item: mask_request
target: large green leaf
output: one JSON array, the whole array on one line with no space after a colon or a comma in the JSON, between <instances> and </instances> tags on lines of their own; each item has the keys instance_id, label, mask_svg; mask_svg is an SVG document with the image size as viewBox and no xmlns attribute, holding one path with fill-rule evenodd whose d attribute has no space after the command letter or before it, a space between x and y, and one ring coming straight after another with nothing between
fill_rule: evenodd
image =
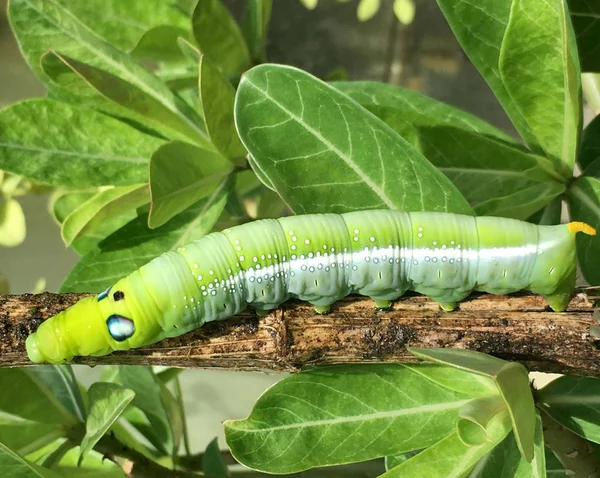
<instances>
[{"instance_id":1,"label":"large green leaf","mask_svg":"<svg viewBox=\"0 0 600 478\"><path fill-rule=\"evenodd\" d=\"M123 91L123 81L148 97L147 103L161 104L166 112L181 125L200 137L204 134L200 126L200 120L188 106L154 75L130 56L119 50L98 36L56 0L11 0L9 7L9 19L24 57L32 69L46 84L50 85L54 95L69 98L81 93L83 79L73 79L62 85L51 81L42 68L40 60L48 49L67 54L73 60L92 67L97 78L99 70L121 80L116 82L119 92ZM111 88L107 88L103 93L106 94Z\"/></svg>"},{"instance_id":2,"label":"large green leaf","mask_svg":"<svg viewBox=\"0 0 600 478\"><path fill-rule=\"evenodd\" d=\"M64 427L59 424L45 424L34 421L22 419L13 415L4 415L0 417L0 442L21 455L26 455L42 448L54 442L58 439L65 436L67 431Z\"/></svg>"},{"instance_id":3,"label":"large green leaf","mask_svg":"<svg viewBox=\"0 0 600 478\"><path fill-rule=\"evenodd\" d=\"M147 179L148 162L151 154L164 142L156 138L146 135L119 121L85 108L78 108L49 99L37 99L19 103L0 111L0 168L7 171L54 186L79 187L106 185L125 185L142 182Z\"/></svg>"},{"instance_id":4,"label":"large green leaf","mask_svg":"<svg viewBox=\"0 0 600 478\"><path fill-rule=\"evenodd\" d=\"M449 365L458 369L488 376L495 381L499 391L506 403L513 425L514 434L521 454L529 463L532 459L534 454L534 442L536 415L534 400L531 392L527 370L523 365L515 362L508 362L495 357L478 352L468 350L428 348L414 348L410 347L409 351L421 359Z\"/></svg>"},{"instance_id":5,"label":"large green leaf","mask_svg":"<svg viewBox=\"0 0 600 478\"><path fill-rule=\"evenodd\" d=\"M80 460L89 453L111 426L118 418L135 396L135 392L131 390L114 383L96 382L91 385L88 391L89 405L89 415L86 422L86 433L81 443L80 456Z\"/></svg>"},{"instance_id":6,"label":"large green leaf","mask_svg":"<svg viewBox=\"0 0 600 478\"><path fill-rule=\"evenodd\" d=\"M57 463L52 464L51 469L59 474L62 478L126 478L124 471L118 464L106 458L103 454L93 451L86 454L81 462L79 458L80 452L80 447L75 446L66 452Z\"/></svg>"},{"instance_id":7,"label":"large green leaf","mask_svg":"<svg viewBox=\"0 0 600 478\"><path fill-rule=\"evenodd\" d=\"M585 222L600 232L600 179L582 176L573 182L568 191L567 202L569 209L571 220ZM578 234L576 239L578 260L583 276L590 285L600 285L600 236L591 236L583 234Z\"/></svg>"},{"instance_id":8,"label":"large green leaf","mask_svg":"<svg viewBox=\"0 0 600 478\"><path fill-rule=\"evenodd\" d=\"M0 193L0 246L9 247L13 247L22 244L26 236L26 222L23 210L19 202L15 199L11 198L3 199Z\"/></svg>"},{"instance_id":9,"label":"large green leaf","mask_svg":"<svg viewBox=\"0 0 600 478\"><path fill-rule=\"evenodd\" d=\"M129 209L133 210L149 202L148 185L144 184L140 185L136 185L116 187L105 189L101 191L75 209L64 221L62 225L61 232L64 243L69 246L78 238L90 231L103 227L105 221L121 213L121 211Z\"/></svg>"},{"instance_id":10,"label":"large green leaf","mask_svg":"<svg viewBox=\"0 0 600 478\"><path fill-rule=\"evenodd\" d=\"M568 0L568 4L572 22L576 37L582 71L589 72L600 72L600 55L598 51L598 38L600 38L600 3L594 0Z\"/></svg>"},{"instance_id":11,"label":"large green leaf","mask_svg":"<svg viewBox=\"0 0 600 478\"><path fill-rule=\"evenodd\" d=\"M580 152L578 158L578 162L582 170L584 175L590 175L600 177L600 115L598 115L587 125L583 132Z\"/></svg>"},{"instance_id":12,"label":"large green leaf","mask_svg":"<svg viewBox=\"0 0 600 478\"><path fill-rule=\"evenodd\" d=\"M162 253L176 248L201 237L209 232L221 214L226 204L231 182L226 180L212 195L204 199L182 212L163 227L152 230L148 228L146 215L142 214L122 228L99 243L94 250L85 255L70 272L61 287L61 291L84 292L99 292Z\"/></svg>"},{"instance_id":13,"label":"large green leaf","mask_svg":"<svg viewBox=\"0 0 600 478\"><path fill-rule=\"evenodd\" d=\"M227 443L236 459L251 468L271 473L290 473L314 467L361 461L423 448L440 440L454 429L458 417L456 411L469 400L469 395L454 392L401 365L368 365L364 364L317 367L286 378L267 390L255 404L250 416L243 420L226 421L224 425Z\"/></svg>"},{"instance_id":14,"label":"large green leaf","mask_svg":"<svg viewBox=\"0 0 600 478\"><path fill-rule=\"evenodd\" d=\"M205 147L212 147L203 129L199 125L201 120L191 108L176 96L174 100L185 113L175 111L161 98L151 94L139 84L122 79L117 75L51 50L41 58L41 63L44 71L55 84L69 90L70 96L58 95L60 99L71 101L100 109L114 116L127 118L146 126L169 138L183 139ZM195 122L191 121L188 116L193 117Z\"/></svg>"},{"instance_id":15,"label":"large green leaf","mask_svg":"<svg viewBox=\"0 0 600 478\"><path fill-rule=\"evenodd\" d=\"M565 177L570 177L576 157L579 132L581 125L581 85L579 61L571 22L564 0L512 0L508 1L482 0L475 3L459 2L452 0L437 0L456 36L474 65L478 68L524 139L534 151L546 153L555 163L557 170Z\"/></svg>"},{"instance_id":16,"label":"large green leaf","mask_svg":"<svg viewBox=\"0 0 600 478\"><path fill-rule=\"evenodd\" d=\"M242 30L252 58L255 63L261 63L265 62L265 45L272 6L272 0L248 0L242 24Z\"/></svg>"},{"instance_id":17,"label":"large green leaf","mask_svg":"<svg viewBox=\"0 0 600 478\"><path fill-rule=\"evenodd\" d=\"M238 73L250 66L250 55L244 38L240 29L235 20L220 0L199 0L192 15L192 21L193 33L201 52L220 68L226 74Z\"/></svg>"},{"instance_id":18,"label":"large green leaf","mask_svg":"<svg viewBox=\"0 0 600 478\"><path fill-rule=\"evenodd\" d=\"M490 451L503 440L510 431L511 423L507 411L503 410L494 417L487 426L489 440L478 446L466 446L458 437L457 432L452 433L435 444L380 476L384 478L459 478L464 476L470 471L480 458Z\"/></svg>"},{"instance_id":19,"label":"large green leaf","mask_svg":"<svg viewBox=\"0 0 600 478\"><path fill-rule=\"evenodd\" d=\"M138 43L145 33L155 27L164 26L172 26L184 29L189 29L189 18L171 2L166 2L162 0L144 0L143 2L115 0L88 0L84 1L58 0L62 5L67 8L80 20L88 26L97 34L121 50L128 51L133 49Z\"/></svg>"},{"instance_id":20,"label":"large green leaf","mask_svg":"<svg viewBox=\"0 0 600 478\"><path fill-rule=\"evenodd\" d=\"M241 139L253 159L252 165L296 213L325 212L345 212L362 209L387 208L406 210L429 210L471 213L471 209L452 183L394 131L339 91L307 73L295 68L275 65L260 65L244 74L237 91L235 109L237 129Z\"/></svg>"},{"instance_id":21,"label":"large green leaf","mask_svg":"<svg viewBox=\"0 0 600 478\"><path fill-rule=\"evenodd\" d=\"M0 475L13 478L59 478L60 475L50 470L45 469L37 465L26 460L22 457L8 448L4 444L0 443Z\"/></svg>"},{"instance_id":22,"label":"large green leaf","mask_svg":"<svg viewBox=\"0 0 600 478\"><path fill-rule=\"evenodd\" d=\"M592 442L600 443L600 379L569 376L563 376L551 382L539 391L537 400L538 406L559 423L573 432Z\"/></svg>"},{"instance_id":23,"label":"large green leaf","mask_svg":"<svg viewBox=\"0 0 600 478\"><path fill-rule=\"evenodd\" d=\"M486 478L490 477L499 478L545 478L547 475L546 458L545 453L543 431L541 418L538 412L536 422L535 447L534 458L531 463L523 460L521 456L515 440L514 434L510 433L506 438L487 455L483 457L468 476L468 478Z\"/></svg>"},{"instance_id":24,"label":"large green leaf","mask_svg":"<svg viewBox=\"0 0 600 478\"><path fill-rule=\"evenodd\" d=\"M565 190L561 177L555 173L551 162L542 157L530 154L511 138L487 123L465 112L412 91L391 85L373 82L338 82L333 85L354 99L389 125L430 161L449 177L472 206L478 215L492 215L526 219Z\"/></svg>"},{"instance_id":25,"label":"large green leaf","mask_svg":"<svg viewBox=\"0 0 600 478\"><path fill-rule=\"evenodd\" d=\"M215 191L233 169L233 165L220 154L209 151L178 141L174 141L159 148L153 155L150 162L150 183L151 205L148 223L149 227L154 228L161 226L188 207Z\"/></svg>"}]
</instances>

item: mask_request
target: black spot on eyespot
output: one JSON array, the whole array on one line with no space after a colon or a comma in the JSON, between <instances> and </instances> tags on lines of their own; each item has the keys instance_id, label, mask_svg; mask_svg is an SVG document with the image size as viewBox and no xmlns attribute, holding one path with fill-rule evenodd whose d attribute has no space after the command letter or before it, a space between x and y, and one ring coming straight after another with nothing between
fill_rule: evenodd
<instances>
[{"instance_id":1,"label":"black spot on eyespot","mask_svg":"<svg viewBox=\"0 0 600 478\"><path fill-rule=\"evenodd\" d=\"M116 291L113 295L113 299L116 301L120 301L120 300L124 299L125 295L124 292L120 291Z\"/></svg>"}]
</instances>

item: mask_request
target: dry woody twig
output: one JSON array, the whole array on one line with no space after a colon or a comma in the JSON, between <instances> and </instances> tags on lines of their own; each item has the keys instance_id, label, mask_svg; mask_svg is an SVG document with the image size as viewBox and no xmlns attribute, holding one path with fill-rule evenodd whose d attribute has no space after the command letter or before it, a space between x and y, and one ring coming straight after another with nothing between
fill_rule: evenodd
<instances>
[{"instance_id":1,"label":"dry woody twig","mask_svg":"<svg viewBox=\"0 0 600 478\"><path fill-rule=\"evenodd\" d=\"M578 290L564 313L551 312L542 297L524 294L508 296L473 295L452 312L442 312L437 304L422 296L407 296L396 302L390 310L376 310L371 300L363 297L351 296L335 304L328 315L317 315L309 304L292 300L260 319L250 308L229 320L209 323L190 333L149 346L103 357L80 357L73 362L83 364L117 364L162 365L190 368L224 368L242 370L296 371L307 365L356 362L417 362L405 347L450 347L474 350L523 363L529 370L600 377L600 340L590 333L590 327L597 327L593 304L600 291L590 288ZM25 350L25 339L40 323L89 294L44 294L0 295L0 366L30 365Z\"/></svg>"}]
</instances>

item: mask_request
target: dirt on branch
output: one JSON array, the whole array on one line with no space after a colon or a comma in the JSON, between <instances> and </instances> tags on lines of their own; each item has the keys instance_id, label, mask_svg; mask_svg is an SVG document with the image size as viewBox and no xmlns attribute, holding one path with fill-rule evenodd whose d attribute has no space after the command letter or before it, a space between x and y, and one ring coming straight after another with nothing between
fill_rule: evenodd
<instances>
[{"instance_id":1,"label":"dirt on branch","mask_svg":"<svg viewBox=\"0 0 600 478\"><path fill-rule=\"evenodd\" d=\"M94 364L137 364L200 368L216 367L243 370L264 370L293 371L310 364L362 362L414 362L419 361L406 350L406 346L464 348L488 353L504 359L521 362L533 371L553 372L600 377L600 341L590 333L590 327L599 324L595 318L593 304L600 292L595 289L581 289L573 298L566 312L558 313L550 311L541 297L523 294L510 296L474 295L465 301L453 312L442 312L437 304L422 296L409 296L397 301L389 311L376 310L371 299L352 296L335 304L328 315L317 315L309 304L295 301L288 302L260 319L250 308L230 320L210 323L190 333L143 348L113 354L103 357L84 357L76 359L73 363ZM0 366L30 365L25 350L25 338L45 320L88 294L55 294L0 295Z\"/></svg>"}]
</instances>

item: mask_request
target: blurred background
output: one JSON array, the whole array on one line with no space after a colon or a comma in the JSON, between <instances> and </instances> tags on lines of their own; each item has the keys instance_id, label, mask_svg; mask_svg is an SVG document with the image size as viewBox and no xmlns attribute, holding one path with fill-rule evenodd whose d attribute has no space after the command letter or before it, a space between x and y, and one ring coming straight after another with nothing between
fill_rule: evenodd
<instances>
[{"instance_id":1,"label":"blurred background","mask_svg":"<svg viewBox=\"0 0 600 478\"><path fill-rule=\"evenodd\" d=\"M321 0L314 9L307 8L308 1L273 1L272 17L268 34L267 57L270 62L294 65L325 79L376 80L398 84L421 92L475 114L509 133L513 132L511 124L484 81L471 64L456 41L434 0L414 0L415 14L411 24L401 24L393 10L393 0L381 0L379 10L368 20L360 21L357 16L358 1ZM63 244L58 226L49 214L47 194L22 196L18 198L25 214L27 231L25 242L16 247L0 247L0 278L5 275L11 293L33 292L37 284L50 292L57 291L62 281L77 261L77 255ZM225 447L221 426L222 420L246 417L259 394L284 375L206 370L188 370L181 376L193 451L201 451L216 434L221 448ZM23 60L6 19L6 0L0 0L0 108L23 99L45 95L44 89ZM76 372L83 383L89 383L98 378L100 367L75 366ZM227 1L228 7L239 16L245 2ZM536 381L547 381L547 377L536 374Z\"/></svg>"}]
</instances>

